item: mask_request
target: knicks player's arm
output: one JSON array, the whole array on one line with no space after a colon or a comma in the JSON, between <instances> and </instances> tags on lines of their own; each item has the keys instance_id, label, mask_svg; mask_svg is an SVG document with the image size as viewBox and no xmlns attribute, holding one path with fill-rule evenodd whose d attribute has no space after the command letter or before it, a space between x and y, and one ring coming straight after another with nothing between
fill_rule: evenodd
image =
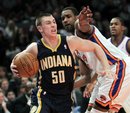
<instances>
[{"instance_id":1,"label":"knicks player's arm","mask_svg":"<svg viewBox=\"0 0 130 113\"><path fill-rule=\"evenodd\" d=\"M92 28L94 27L89 24L92 22L92 12L89 8L88 6L86 7L84 7L81 11L78 17L78 18L75 23L76 34L81 37L86 37L86 34L92 34L94 28Z\"/></svg>"},{"instance_id":2,"label":"knicks player's arm","mask_svg":"<svg viewBox=\"0 0 130 113\"><path fill-rule=\"evenodd\" d=\"M86 85L86 83L89 83L91 79L91 75L90 77L92 70L91 72L91 68L90 70L89 68L80 58L78 59L79 67L80 77L76 79L74 84L74 88L78 88L82 87Z\"/></svg>"},{"instance_id":3,"label":"knicks player's arm","mask_svg":"<svg viewBox=\"0 0 130 113\"><path fill-rule=\"evenodd\" d=\"M99 60L104 68L104 70L109 70L110 69L108 61L106 56L104 52L100 46L95 43L92 42L88 40L82 39L76 36L68 36L67 39L68 44L70 49L73 55L74 53L74 51L78 50L84 52L93 52Z\"/></svg>"},{"instance_id":4,"label":"knicks player's arm","mask_svg":"<svg viewBox=\"0 0 130 113\"><path fill-rule=\"evenodd\" d=\"M75 27L77 36L85 37L87 37L85 36L89 34L90 36L93 32L94 27L93 26L89 24L90 23L85 20L84 21L86 22L81 21L78 19L77 19L75 23ZM84 24L81 23L83 22Z\"/></svg>"},{"instance_id":5,"label":"knicks player's arm","mask_svg":"<svg viewBox=\"0 0 130 113\"><path fill-rule=\"evenodd\" d=\"M91 94L93 90L95 85L96 85L97 79L98 74L96 72L91 79L91 82L87 84L86 85L85 89L83 93L83 97L87 97L86 98L90 97Z\"/></svg>"},{"instance_id":6,"label":"knicks player's arm","mask_svg":"<svg viewBox=\"0 0 130 113\"><path fill-rule=\"evenodd\" d=\"M85 86L86 86L84 93L85 96L88 92L91 93L97 81L97 73L93 73L91 69L81 60L79 60L79 66L80 74L81 76L77 79L76 79L74 84L74 88L79 88Z\"/></svg>"}]
</instances>

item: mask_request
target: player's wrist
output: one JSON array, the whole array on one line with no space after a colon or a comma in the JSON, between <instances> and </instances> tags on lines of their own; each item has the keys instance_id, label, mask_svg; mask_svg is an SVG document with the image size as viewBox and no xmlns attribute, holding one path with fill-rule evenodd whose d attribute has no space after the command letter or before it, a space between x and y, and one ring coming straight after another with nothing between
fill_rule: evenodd
<instances>
[{"instance_id":1,"label":"player's wrist","mask_svg":"<svg viewBox=\"0 0 130 113\"><path fill-rule=\"evenodd\" d=\"M91 27L89 23L88 24L87 20L79 20L78 23L78 27L81 33L82 32L84 34L90 33L91 29Z\"/></svg>"}]
</instances>

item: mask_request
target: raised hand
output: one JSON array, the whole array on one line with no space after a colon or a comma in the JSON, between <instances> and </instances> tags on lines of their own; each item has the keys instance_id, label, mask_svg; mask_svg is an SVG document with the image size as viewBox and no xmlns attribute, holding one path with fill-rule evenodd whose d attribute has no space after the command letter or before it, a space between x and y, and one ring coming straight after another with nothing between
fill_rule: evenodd
<instances>
[{"instance_id":1,"label":"raised hand","mask_svg":"<svg viewBox=\"0 0 130 113\"><path fill-rule=\"evenodd\" d=\"M85 7L81 10L81 11L78 17L78 27L81 32L87 33L91 31L90 23L92 22L92 15L93 15L91 10L90 10L89 6Z\"/></svg>"},{"instance_id":2,"label":"raised hand","mask_svg":"<svg viewBox=\"0 0 130 113\"><path fill-rule=\"evenodd\" d=\"M81 24L83 24L81 22L86 20L86 22L91 23L92 21L92 16L93 16L92 12L89 7L88 5L87 7L83 7L83 8L80 13L78 17Z\"/></svg>"},{"instance_id":3,"label":"raised hand","mask_svg":"<svg viewBox=\"0 0 130 113\"><path fill-rule=\"evenodd\" d=\"M83 97L88 98L90 97L94 87L93 83L88 83L85 88L85 89L83 93Z\"/></svg>"}]
</instances>

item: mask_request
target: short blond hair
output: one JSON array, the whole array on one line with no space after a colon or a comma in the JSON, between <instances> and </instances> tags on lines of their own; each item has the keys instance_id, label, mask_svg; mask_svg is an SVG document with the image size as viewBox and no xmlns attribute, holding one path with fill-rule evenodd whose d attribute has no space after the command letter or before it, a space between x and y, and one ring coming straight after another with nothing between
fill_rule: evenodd
<instances>
[{"instance_id":1,"label":"short blond hair","mask_svg":"<svg viewBox=\"0 0 130 113\"><path fill-rule=\"evenodd\" d=\"M39 14L36 18L35 25L37 26L41 25L41 21L43 17L51 16L53 14L48 13L44 13L43 12L39 13Z\"/></svg>"}]
</instances>

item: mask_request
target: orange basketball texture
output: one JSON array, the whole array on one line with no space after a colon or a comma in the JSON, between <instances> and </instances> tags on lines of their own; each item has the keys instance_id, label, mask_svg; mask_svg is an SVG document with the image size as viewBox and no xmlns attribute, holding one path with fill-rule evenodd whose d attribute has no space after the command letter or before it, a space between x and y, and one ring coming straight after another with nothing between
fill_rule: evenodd
<instances>
[{"instance_id":1,"label":"orange basketball texture","mask_svg":"<svg viewBox=\"0 0 130 113\"><path fill-rule=\"evenodd\" d=\"M13 63L17 66L18 73L19 71L19 76L22 77L33 77L38 71L39 66L37 58L36 58L30 53L24 52L22 52L18 54L14 57Z\"/></svg>"}]
</instances>

